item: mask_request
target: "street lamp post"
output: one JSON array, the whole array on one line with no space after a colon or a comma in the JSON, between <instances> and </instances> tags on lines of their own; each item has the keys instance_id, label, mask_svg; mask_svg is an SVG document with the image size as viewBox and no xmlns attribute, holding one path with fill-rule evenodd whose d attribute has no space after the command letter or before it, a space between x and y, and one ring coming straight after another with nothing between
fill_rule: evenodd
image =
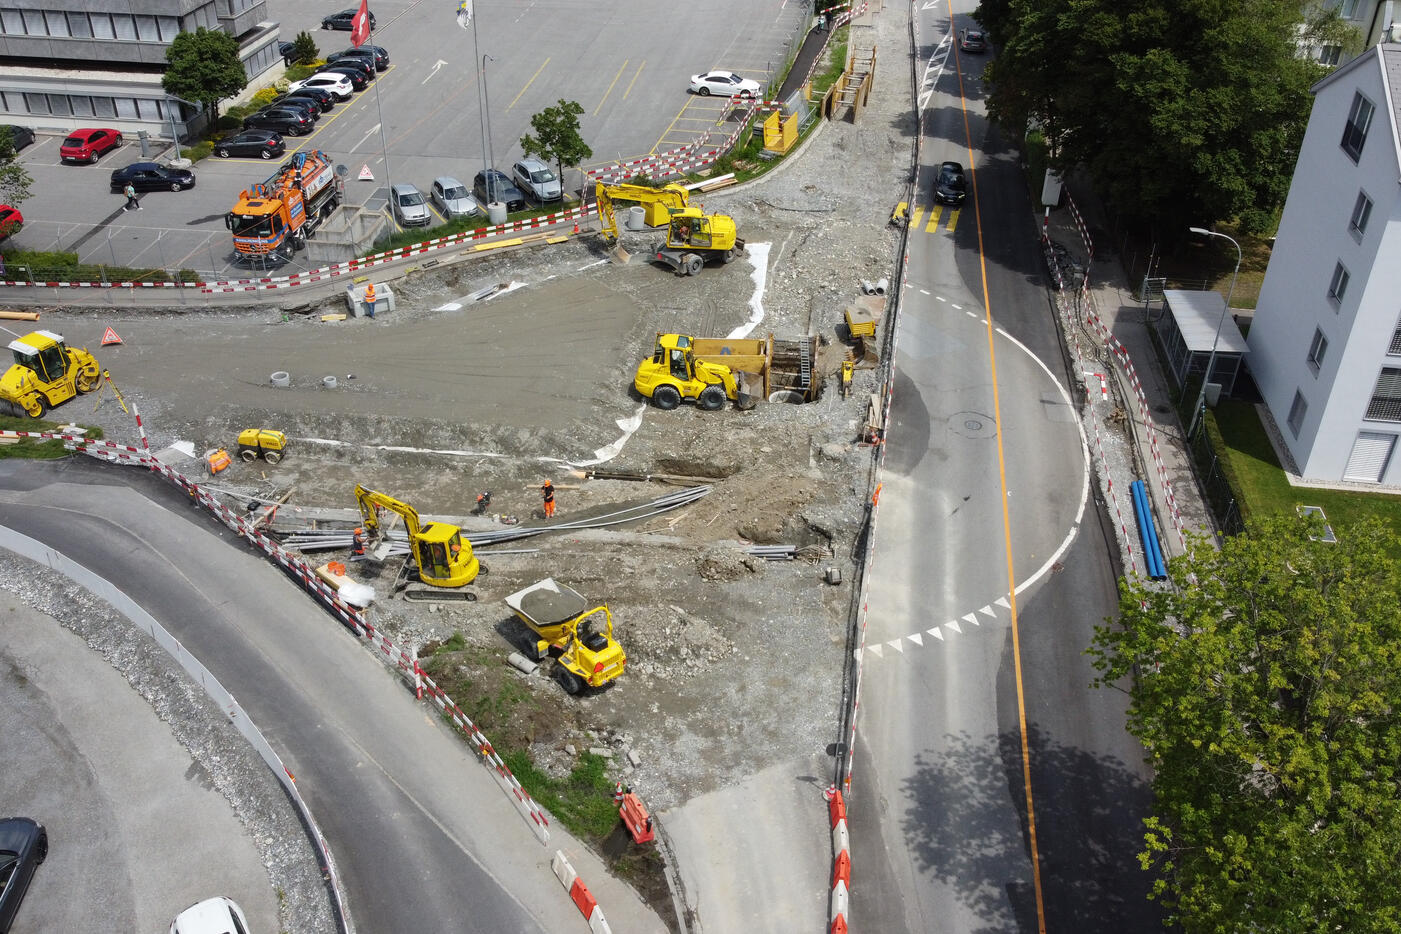
<instances>
[{"instance_id":1,"label":"street lamp post","mask_svg":"<svg viewBox=\"0 0 1401 934\"><path fill-rule=\"evenodd\" d=\"M473 36L474 55L480 55L481 63L481 92L484 99L480 112L481 117L483 153L487 163L485 167L489 204L496 201L494 178L492 174L494 155L491 150L491 138L489 120L489 98L486 93L486 61L495 59L485 53L480 53L479 48L477 26L477 16L471 12L472 3L465 3L465 7L470 17Z\"/></svg>"},{"instance_id":2,"label":"street lamp post","mask_svg":"<svg viewBox=\"0 0 1401 934\"><path fill-rule=\"evenodd\" d=\"M1237 253L1237 261L1224 306L1217 325L1205 372L1202 381L1201 389L1195 405L1192 419L1187 434L1189 440L1193 437L1200 417L1204 409L1207 386L1213 370L1221 331L1228 313L1242 258L1241 249L1237 241L1228 235L1198 227L1189 227L1189 232L1201 236L1216 237L1227 240L1235 246Z\"/></svg>"}]
</instances>

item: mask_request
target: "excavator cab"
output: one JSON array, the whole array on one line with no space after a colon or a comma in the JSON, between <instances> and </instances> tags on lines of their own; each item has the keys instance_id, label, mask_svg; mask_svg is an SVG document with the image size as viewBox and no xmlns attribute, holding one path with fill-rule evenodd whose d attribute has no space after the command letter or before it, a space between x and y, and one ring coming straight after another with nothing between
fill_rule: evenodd
<instances>
[{"instance_id":1,"label":"excavator cab","mask_svg":"<svg viewBox=\"0 0 1401 934\"><path fill-rule=\"evenodd\" d=\"M462 579L464 544L459 528L443 523L428 523L422 527L420 535L413 537L412 542L420 576L425 584L444 587L455 587L467 582ZM474 571L468 580L475 577L477 559L471 556L470 545L466 545L466 552Z\"/></svg>"}]
</instances>

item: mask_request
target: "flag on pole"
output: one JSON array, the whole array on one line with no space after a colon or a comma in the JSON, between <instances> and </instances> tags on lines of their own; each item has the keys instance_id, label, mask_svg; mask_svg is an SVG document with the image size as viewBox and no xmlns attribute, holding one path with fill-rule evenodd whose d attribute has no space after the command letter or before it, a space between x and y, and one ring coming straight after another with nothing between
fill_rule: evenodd
<instances>
[{"instance_id":1,"label":"flag on pole","mask_svg":"<svg viewBox=\"0 0 1401 934\"><path fill-rule=\"evenodd\" d=\"M466 29L470 26L472 14L472 0L460 0L456 14L458 23L461 28Z\"/></svg>"},{"instance_id":2,"label":"flag on pole","mask_svg":"<svg viewBox=\"0 0 1401 934\"><path fill-rule=\"evenodd\" d=\"M351 40L353 47L360 47L368 40L370 33L369 13L367 4L368 0L361 0L358 10L352 19Z\"/></svg>"}]
</instances>

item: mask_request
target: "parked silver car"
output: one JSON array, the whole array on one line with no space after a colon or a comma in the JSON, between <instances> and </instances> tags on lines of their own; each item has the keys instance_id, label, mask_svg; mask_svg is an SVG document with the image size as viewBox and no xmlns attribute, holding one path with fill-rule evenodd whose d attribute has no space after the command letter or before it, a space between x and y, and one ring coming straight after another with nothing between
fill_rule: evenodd
<instances>
[{"instance_id":1,"label":"parked silver car","mask_svg":"<svg viewBox=\"0 0 1401 934\"><path fill-rule=\"evenodd\" d=\"M452 177L439 177L434 180L430 188L429 198L449 218L481 215L482 208L463 183Z\"/></svg>"},{"instance_id":2,"label":"parked silver car","mask_svg":"<svg viewBox=\"0 0 1401 934\"><path fill-rule=\"evenodd\" d=\"M391 206L396 219L403 227L420 226L427 226L431 224L433 215L423 194L413 184L395 184L392 189L391 198Z\"/></svg>"},{"instance_id":3,"label":"parked silver car","mask_svg":"<svg viewBox=\"0 0 1401 934\"><path fill-rule=\"evenodd\" d=\"M560 180L554 171L541 160L528 156L516 162L511 169L513 178L519 188L537 202L559 201L562 197L562 189Z\"/></svg>"}]
</instances>

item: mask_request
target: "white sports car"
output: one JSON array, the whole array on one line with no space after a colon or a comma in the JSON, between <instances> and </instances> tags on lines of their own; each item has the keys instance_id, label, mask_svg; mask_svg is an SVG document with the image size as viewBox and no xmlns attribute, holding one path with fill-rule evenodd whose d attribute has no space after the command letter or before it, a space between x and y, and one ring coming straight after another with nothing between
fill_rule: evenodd
<instances>
[{"instance_id":1,"label":"white sports car","mask_svg":"<svg viewBox=\"0 0 1401 934\"><path fill-rule=\"evenodd\" d=\"M762 88L757 81L744 78L731 71L713 71L709 73L691 76L689 91L703 96L714 95L729 97L737 95L743 97L758 97Z\"/></svg>"}]
</instances>

